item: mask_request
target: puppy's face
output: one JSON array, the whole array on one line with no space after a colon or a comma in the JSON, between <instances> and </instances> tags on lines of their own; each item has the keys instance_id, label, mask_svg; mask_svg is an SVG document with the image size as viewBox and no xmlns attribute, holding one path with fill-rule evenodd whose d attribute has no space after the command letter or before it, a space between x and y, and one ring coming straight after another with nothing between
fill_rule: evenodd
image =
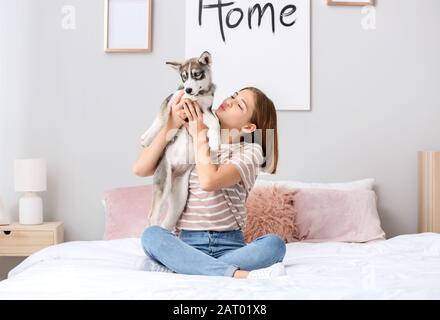
<instances>
[{"instance_id":1,"label":"puppy's face","mask_svg":"<svg viewBox=\"0 0 440 320\"><path fill-rule=\"evenodd\" d=\"M184 62L166 62L169 64L175 69L179 72L184 88L185 93L190 95L195 96L202 94L209 90L212 83L212 76L211 69L212 61L211 56L208 52L204 52L199 58L192 58Z\"/></svg>"}]
</instances>

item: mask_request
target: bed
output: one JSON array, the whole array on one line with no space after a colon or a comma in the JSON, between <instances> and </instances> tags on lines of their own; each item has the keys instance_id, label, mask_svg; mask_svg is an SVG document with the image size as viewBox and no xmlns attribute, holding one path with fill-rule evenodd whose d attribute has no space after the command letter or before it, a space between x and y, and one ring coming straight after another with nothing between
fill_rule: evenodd
<instances>
[{"instance_id":1,"label":"bed","mask_svg":"<svg viewBox=\"0 0 440 320\"><path fill-rule=\"evenodd\" d=\"M138 238L128 238L113 240L67 242L44 249L27 258L9 273L8 279L0 282L0 300L13 299L196 299L226 299L230 300L241 299L269 300L278 299L440 299L440 235L432 233L403 235L389 239L365 244L336 242L320 243L310 243L298 242L287 244L287 252L284 260L288 275L270 280L253 280L222 277L184 275L172 273L162 273L145 271L147 259L143 252Z\"/></svg>"}]
</instances>

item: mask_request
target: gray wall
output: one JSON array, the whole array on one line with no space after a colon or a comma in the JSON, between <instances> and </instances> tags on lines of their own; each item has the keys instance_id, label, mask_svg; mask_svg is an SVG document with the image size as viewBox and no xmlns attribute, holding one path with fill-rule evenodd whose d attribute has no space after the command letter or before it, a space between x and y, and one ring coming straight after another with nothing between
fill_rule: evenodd
<instances>
[{"instance_id":1,"label":"gray wall","mask_svg":"<svg viewBox=\"0 0 440 320\"><path fill-rule=\"evenodd\" d=\"M163 62L184 57L184 0L154 0L153 52L149 54L104 54L103 49L103 0L38 0L0 0L0 196L16 221L19 194L14 191L13 162L14 158L45 157L48 163L48 191L42 194L45 207L45 220L64 220L66 240L100 240L104 230L104 219L101 198L103 191L110 188L145 184L152 180L137 178L132 173L132 166L139 152L139 136L151 123L163 98L178 86L178 76ZM312 0L312 112L279 112L280 153L279 170L275 178L318 182L338 182L372 177L376 179L380 215L388 237L417 232L417 151L425 149L440 149L440 94L440 20L436 15L440 10L439 0L379 0L377 8L377 30L364 31L361 27L362 16L359 7L327 7L322 0ZM76 9L77 30L61 29L62 5L73 5ZM5 277L7 271L22 259L0 258L0 277Z\"/></svg>"}]
</instances>

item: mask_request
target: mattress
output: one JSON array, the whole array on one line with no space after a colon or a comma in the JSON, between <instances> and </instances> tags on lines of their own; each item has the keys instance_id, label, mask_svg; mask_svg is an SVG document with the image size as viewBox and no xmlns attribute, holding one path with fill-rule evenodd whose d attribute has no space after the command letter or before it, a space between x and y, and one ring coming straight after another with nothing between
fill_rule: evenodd
<instances>
[{"instance_id":1,"label":"mattress","mask_svg":"<svg viewBox=\"0 0 440 320\"><path fill-rule=\"evenodd\" d=\"M440 235L432 233L401 235L391 239L364 244L356 243L289 243L284 261L288 275L272 279L236 279L227 277L188 275L145 271L148 260L145 256L138 238L96 241L72 241L46 248L27 258L10 272L7 279L0 282L0 300L11 299L167 299L212 300L218 299L233 300L250 299L254 300L295 299L440 299Z\"/></svg>"}]
</instances>

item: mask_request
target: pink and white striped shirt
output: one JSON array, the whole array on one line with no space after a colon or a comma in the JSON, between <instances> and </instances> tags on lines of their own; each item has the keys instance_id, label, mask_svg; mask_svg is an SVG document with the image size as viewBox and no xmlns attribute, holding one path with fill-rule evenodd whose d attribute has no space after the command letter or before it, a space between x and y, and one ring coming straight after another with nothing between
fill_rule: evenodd
<instances>
[{"instance_id":1,"label":"pink and white striped shirt","mask_svg":"<svg viewBox=\"0 0 440 320\"><path fill-rule=\"evenodd\" d=\"M219 190L209 192L204 190L200 187L196 166L195 165L190 174L189 187L189 192L186 205L176 227L180 230L227 231L242 229L246 219L246 210L245 203L249 193L253 186L264 161L262 147L256 143L243 142L231 144L222 144L220 149L218 161L219 164L233 164L238 170L241 177L241 181L233 186Z\"/></svg>"}]
</instances>

